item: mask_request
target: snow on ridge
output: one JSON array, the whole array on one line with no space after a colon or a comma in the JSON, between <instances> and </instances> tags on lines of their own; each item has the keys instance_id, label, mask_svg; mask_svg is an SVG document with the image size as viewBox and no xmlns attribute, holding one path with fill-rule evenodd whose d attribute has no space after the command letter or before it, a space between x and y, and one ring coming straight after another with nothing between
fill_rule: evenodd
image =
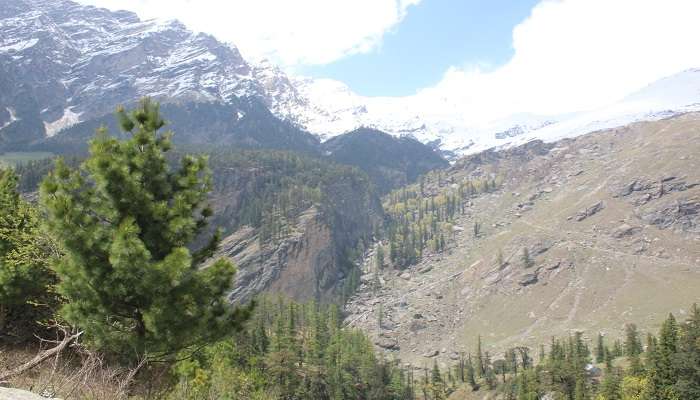
<instances>
[{"instance_id":1,"label":"snow on ridge","mask_svg":"<svg viewBox=\"0 0 700 400\"><path fill-rule=\"evenodd\" d=\"M472 154L492 148L505 148L538 139L550 142L599 130L618 127L634 122L656 120L680 113L700 110L700 69L689 69L659 80L613 104L594 110L549 116L518 114L489 122L469 121L465 112L448 110L443 111L431 109L419 95L400 98L368 98L357 95L341 82L324 79L296 78L292 80L299 90L309 101L309 106L302 110L300 121L303 127L325 139L363 126L379 129L396 136L408 134L425 143L439 143L440 149L459 155Z\"/></svg>"},{"instance_id":2,"label":"snow on ridge","mask_svg":"<svg viewBox=\"0 0 700 400\"><path fill-rule=\"evenodd\" d=\"M0 130L4 129L5 128L15 122L19 120L14 109L10 107L5 108L9 114L9 121L5 122L1 127L0 125Z\"/></svg>"},{"instance_id":3,"label":"snow on ridge","mask_svg":"<svg viewBox=\"0 0 700 400\"><path fill-rule=\"evenodd\" d=\"M20 41L9 44L3 43L0 47L0 53L16 52L20 52L30 48L36 45L40 40L36 38L32 38L32 39Z\"/></svg>"},{"instance_id":4,"label":"snow on ridge","mask_svg":"<svg viewBox=\"0 0 700 400\"><path fill-rule=\"evenodd\" d=\"M340 81L291 76L267 60L252 64L243 59L235 45L219 42L214 37L193 32L176 20L141 20L134 14L81 5L70 0L31 0L27 11L0 21L0 53L10 53L16 60L27 56L13 54L36 46L35 50L26 54L44 51L40 56L59 64L50 77L65 87L65 97L52 103L39 99L41 109L64 109L63 117L45 124L47 135L51 136L77 122L111 111L116 103L134 100L133 96L176 97L205 101L230 102L231 96L252 97L262 100L276 116L289 121L317 135L323 140L362 127L375 128L396 136L410 136L458 155L517 144L536 139L549 141L642 120L658 119L678 112L700 109L700 69L691 69L655 82L615 104L595 110L552 116L518 114L492 121L475 121L460 105L418 94L399 98L360 96ZM157 40L158 46L148 45Z\"/></svg>"}]
</instances>

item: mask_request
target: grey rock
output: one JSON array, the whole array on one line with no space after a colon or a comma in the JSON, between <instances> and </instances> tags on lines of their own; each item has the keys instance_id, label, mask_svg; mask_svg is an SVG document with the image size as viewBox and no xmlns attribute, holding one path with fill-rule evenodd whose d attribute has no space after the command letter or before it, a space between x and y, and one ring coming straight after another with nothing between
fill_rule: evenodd
<instances>
[{"instance_id":1,"label":"grey rock","mask_svg":"<svg viewBox=\"0 0 700 400\"><path fill-rule=\"evenodd\" d=\"M427 328L427 324L424 322L420 320L413 320L410 324L409 326L409 330L414 333Z\"/></svg>"},{"instance_id":2,"label":"grey rock","mask_svg":"<svg viewBox=\"0 0 700 400\"><path fill-rule=\"evenodd\" d=\"M694 233L700 233L700 198L681 199L677 201L663 203L651 210L646 211L641 214L641 219L648 223L656 226L661 229L673 228L679 231Z\"/></svg>"},{"instance_id":3,"label":"grey rock","mask_svg":"<svg viewBox=\"0 0 700 400\"><path fill-rule=\"evenodd\" d=\"M374 342L377 346L387 350L400 350L400 347L397 340L393 338L384 337L380 337Z\"/></svg>"},{"instance_id":4,"label":"grey rock","mask_svg":"<svg viewBox=\"0 0 700 400\"><path fill-rule=\"evenodd\" d=\"M546 270L553 270L557 269L562 265L562 261L560 260L558 260L550 264L545 267Z\"/></svg>"},{"instance_id":5,"label":"grey rock","mask_svg":"<svg viewBox=\"0 0 700 400\"><path fill-rule=\"evenodd\" d=\"M534 284L538 282L538 277L536 273L526 273L528 274L523 274L520 278L518 282L520 286L526 286Z\"/></svg>"},{"instance_id":6,"label":"grey rock","mask_svg":"<svg viewBox=\"0 0 700 400\"><path fill-rule=\"evenodd\" d=\"M439 351L437 350L432 350L423 354L424 357L429 358L435 357L439 355Z\"/></svg>"},{"instance_id":7,"label":"grey rock","mask_svg":"<svg viewBox=\"0 0 700 400\"><path fill-rule=\"evenodd\" d=\"M605 205L604 201L600 201L596 203L579 212L576 216L576 220L580 222L587 218L592 216L604 209Z\"/></svg>"},{"instance_id":8,"label":"grey rock","mask_svg":"<svg viewBox=\"0 0 700 400\"><path fill-rule=\"evenodd\" d=\"M612 236L615 238L619 239L624 237L631 236L641 231L641 227L634 227L629 225L629 224L624 223L618 227L613 231Z\"/></svg>"}]
</instances>

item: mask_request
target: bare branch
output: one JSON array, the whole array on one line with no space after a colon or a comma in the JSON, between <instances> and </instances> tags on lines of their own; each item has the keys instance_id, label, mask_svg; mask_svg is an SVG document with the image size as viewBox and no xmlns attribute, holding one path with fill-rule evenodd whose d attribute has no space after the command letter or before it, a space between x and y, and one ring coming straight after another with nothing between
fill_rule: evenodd
<instances>
[{"instance_id":1,"label":"bare branch","mask_svg":"<svg viewBox=\"0 0 700 400\"><path fill-rule=\"evenodd\" d=\"M28 362L8 371L0 373L0 383L5 381L10 378L20 375L29 370L37 366L46 360L57 355L73 342L77 340L84 332L81 331L71 335L66 334L63 340L62 340L54 347L41 352Z\"/></svg>"}]
</instances>

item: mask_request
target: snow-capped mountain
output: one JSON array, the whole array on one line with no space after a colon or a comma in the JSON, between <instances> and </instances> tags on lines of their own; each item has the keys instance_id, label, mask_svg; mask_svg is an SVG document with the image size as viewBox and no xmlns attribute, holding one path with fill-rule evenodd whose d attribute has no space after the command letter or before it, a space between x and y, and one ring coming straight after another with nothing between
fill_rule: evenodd
<instances>
[{"instance_id":1,"label":"snow-capped mountain","mask_svg":"<svg viewBox=\"0 0 700 400\"><path fill-rule=\"evenodd\" d=\"M700 70L690 70L659 81L615 104L593 111L551 116L519 114L488 122L476 122L460 104L423 93L400 98L359 96L343 83L331 80L291 77L268 61L253 65L244 59L234 45L222 43L210 35L193 32L177 21L140 20L135 14L127 11L114 12L65 0L0 0L0 143L26 143L57 134L67 127L111 113L117 104L128 104L146 95L158 98L162 102L209 102L231 104L242 98L256 98L275 115L325 139L362 127L374 128L397 136L408 135L454 155L473 153L493 147L507 146L535 139L553 140L640 120L657 119L671 114L700 108Z\"/></svg>"},{"instance_id":2,"label":"snow-capped mountain","mask_svg":"<svg viewBox=\"0 0 700 400\"><path fill-rule=\"evenodd\" d=\"M274 111L281 113L281 104L302 102L289 80L271 65L252 66L244 60L235 46L222 43L209 35L191 32L177 21L141 21L133 12L116 12L84 5L67 0L0 0L0 113L1 139L13 136L19 140L55 135L61 130L74 124L112 112L116 105L128 103L146 95L169 101L228 102L237 97L256 97Z\"/></svg>"},{"instance_id":3,"label":"snow-capped mountain","mask_svg":"<svg viewBox=\"0 0 700 400\"><path fill-rule=\"evenodd\" d=\"M334 135L359 126L368 126L396 135L411 135L425 143L432 143L443 150L459 154L469 154L495 147L506 147L537 139L552 141L566 137L571 137L602 129L625 125L632 122L660 119L679 113L700 110L700 69L691 69L657 81L613 104L590 111L545 116L522 113L485 123L472 121L467 116L469 110L461 110L457 107L446 107L436 113L429 103L434 99L426 98L420 94L401 98L367 98L356 95L346 86L340 82L328 80L295 79L294 83L302 97L308 99L309 108L302 115L301 123L308 131L321 135Z\"/></svg>"}]
</instances>

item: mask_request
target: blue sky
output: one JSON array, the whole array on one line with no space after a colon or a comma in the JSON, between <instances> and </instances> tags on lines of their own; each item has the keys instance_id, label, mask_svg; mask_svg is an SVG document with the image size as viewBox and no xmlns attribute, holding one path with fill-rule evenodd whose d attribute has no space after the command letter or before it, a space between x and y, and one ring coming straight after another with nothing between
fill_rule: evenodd
<instances>
[{"instance_id":1,"label":"blue sky","mask_svg":"<svg viewBox=\"0 0 700 400\"><path fill-rule=\"evenodd\" d=\"M438 111L469 112L469 118L493 119L517 113L554 114L593 109L615 102L650 83L685 69L700 67L700 52L689 50L696 48L700 30L697 18L700 13L700 0L278 0L78 0L85 3L111 8L133 10L143 18L178 19L195 31L208 33L239 48L246 60L255 63L267 58L287 72L321 78L334 78L364 96L389 96L406 98L424 110L431 107Z\"/></svg>"},{"instance_id":2,"label":"blue sky","mask_svg":"<svg viewBox=\"0 0 700 400\"><path fill-rule=\"evenodd\" d=\"M367 96L400 96L413 94L419 89L429 87L438 83L447 69L452 66L469 67L478 64L482 69L489 70L505 63L513 56L512 37L513 28L528 17L537 0L424 0L417 5L409 7L403 20L384 36L381 45L367 53L355 54L326 65L307 66L297 69L300 74L319 78L331 78L344 82L356 93Z\"/></svg>"}]
</instances>

